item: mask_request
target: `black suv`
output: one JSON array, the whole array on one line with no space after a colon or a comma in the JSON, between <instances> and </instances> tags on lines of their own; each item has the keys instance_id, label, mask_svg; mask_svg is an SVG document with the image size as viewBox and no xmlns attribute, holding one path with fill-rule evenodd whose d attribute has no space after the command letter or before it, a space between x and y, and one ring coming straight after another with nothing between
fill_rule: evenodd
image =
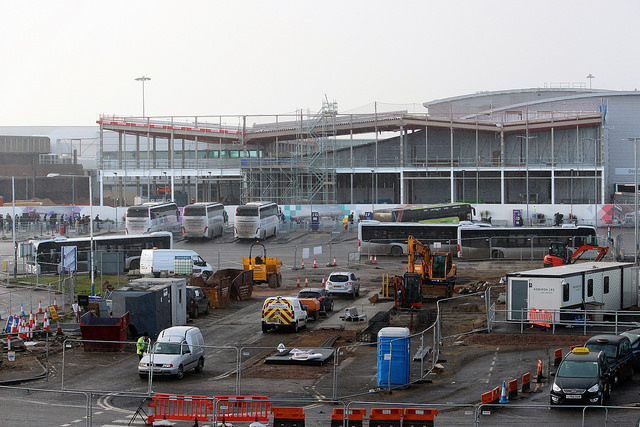
<instances>
[{"instance_id":1,"label":"black suv","mask_svg":"<svg viewBox=\"0 0 640 427\"><path fill-rule=\"evenodd\" d=\"M611 377L607 359L603 351L594 352L584 347L578 347L566 355L557 370L550 394L550 403L554 405L565 404L571 405L602 404L604 399L610 397Z\"/></svg>"},{"instance_id":2,"label":"black suv","mask_svg":"<svg viewBox=\"0 0 640 427\"><path fill-rule=\"evenodd\" d=\"M200 313L209 314L209 298L207 294L203 291L201 287L195 286L186 286L186 293L187 301L186 308L187 314L192 318L197 318Z\"/></svg>"},{"instance_id":3,"label":"black suv","mask_svg":"<svg viewBox=\"0 0 640 427\"><path fill-rule=\"evenodd\" d=\"M634 366L633 355L629 338L625 336L609 334L597 335L591 338L584 345L592 352L604 351L610 368L613 387L617 386L622 379L631 379L634 373Z\"/></svg>"}]
</instances>

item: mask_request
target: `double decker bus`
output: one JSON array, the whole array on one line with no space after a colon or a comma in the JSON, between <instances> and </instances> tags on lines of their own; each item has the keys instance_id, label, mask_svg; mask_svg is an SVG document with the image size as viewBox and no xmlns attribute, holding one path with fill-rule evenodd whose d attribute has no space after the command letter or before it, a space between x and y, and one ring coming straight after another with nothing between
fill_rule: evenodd
<instances>
[{"instance_id":1,"label":"double decker bus","mask_svg":"<svg viewBox=\"0 0 640 427\"><path fill-rule=\"evenodd\" d=\"M275 236L279 230L280 222L278 204L271 202L251 202L244 205L237 206L234 222L234 237L241 239L263 239L269 236Z\"/></svg>"},{"instance_id":2,"label":"double decker bus","mask_svg":"<svg viewBox=\"0 0 640 427\"><path fill-rule=\"evenodd\" d=\"M182 226L183 237L187 239L200 238L206 238L211 239L214 237L222 235L227 218L223 203L213 202L199 202L185 206L183 211Z\"/></svg>"},{"instance_id":3,"label":"double decker bus","mask_svg":"<svg viewBox=\"0 0 640 427\"><path fill-rule=\"evenodd\" d=\"M62 260L62 247L76 246L77 250L77 272L83 272L90 271L89 266L91 247L91 237L80 237L76 238L56 237L55 239L37 240L29 240L26 257L27 270L33 274L58 273L60 264ZM125 257L124 270L139 269L139 260L142 249L173 249L173 234L169 232L155 232L150 234L132 235L102 235L93 237L94 253L94 262L100 252L111 252L124 253Z\"/></svg>"},{"instance_id":4,"label":"double decker bus","mask_svg":"<svg viewBox=\"0 0 640 427\"><path fill-rule=\"evenodd\" d=\"M472 221L475 210L469 203L453 203L449 204L425 205L386 209L373 212L372 219L384 222L413 222L418 223L427 222L450 223L458 223L462 221Z\"/></svg>"},{"instance_id":5,"label":"double decker bus","mask_svg":"<svg viewBox=\"0 0 640 427\"><path fill-rule=\"evenodd\" d=\"M175 202L148 202L141 205L127 207L125 228L126 234L135 234L148 233L158 231L173 231L180 228L180 212Z\"/></svg>"}]
</instances>

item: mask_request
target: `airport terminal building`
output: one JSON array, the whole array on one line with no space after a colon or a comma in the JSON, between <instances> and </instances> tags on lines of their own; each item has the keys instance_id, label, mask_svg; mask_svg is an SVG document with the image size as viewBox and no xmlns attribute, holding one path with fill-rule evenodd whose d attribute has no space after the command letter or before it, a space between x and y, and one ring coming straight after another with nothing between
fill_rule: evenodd
<instances>
[{"instance_id":1,"label":"airport terminal building","mask_svg":"<svg viewBox=\"0 0 640 427\"><path fill-rule=\"evenodd\" d=\"M596 204L632 202L636 168L634 137L639 137L640 96L637 91L627 92L579 88L541 88L486 92L426 102L421 112L385 111L375 106L372 112L353 114L339 113L336 103L325 103L318 113L300 112L290 115L254 116L142 117L101 116L93 135L88 135L78 159L94 157L85 168L94 170L95 196L104 205L132 205L138 196L145 200L169 193L185 202L219 200L226 204L239 204L254 200L269 200L283 205L383 203L409 204L465 201L478 204ZM36 172L28 171L35 182L44 178ZM16 173L17 182L23 177Z\"/></svg>"}]
</instances>

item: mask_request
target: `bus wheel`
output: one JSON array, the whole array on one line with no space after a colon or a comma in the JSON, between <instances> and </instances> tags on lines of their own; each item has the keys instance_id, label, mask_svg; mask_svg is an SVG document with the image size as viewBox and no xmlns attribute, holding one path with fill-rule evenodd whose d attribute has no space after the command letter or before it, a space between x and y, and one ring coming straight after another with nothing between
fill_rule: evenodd
<instances>
[{"instance_id":1,"label":"bus wheel","mask_svg":"<svg viewBox=\"0 0 640 427\"><path fill-rule=\"evenodd\" d=\"M395 257L397 257L402 256L403 252L402 248L399 246L393 246L391 249L391 255Z\"/></svg>"},{"instance_id":2,"label":"bus wheel","mask_svg":"<svg viewBox=\"0 0 640 427\"><path fill-rule=\"evenodd\" d=\"M492 253L492 258L500 259L504 258L504 253L502 251L498 250L494 250Z\"/></svg>"}]
</instances>

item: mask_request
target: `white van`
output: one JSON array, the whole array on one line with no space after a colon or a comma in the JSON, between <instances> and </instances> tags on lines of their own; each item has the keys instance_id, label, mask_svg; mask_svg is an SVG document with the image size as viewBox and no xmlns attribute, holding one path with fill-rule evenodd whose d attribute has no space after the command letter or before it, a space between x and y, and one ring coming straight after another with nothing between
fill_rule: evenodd
<instances>
[{"instance_id":1,"label":"white van","mask_svg":"<svg viewBox=\"0 0 640 427\"><path fill-rule=\"evenodd\" d=\"M197 252L190 250L166 249L143 249L140 258L140 275L159 277L164 271L167 276L182 275L190 275L196 273L200 273L202 278L206 281L213 274L213 270L211 266L199 256Z\"/></svg>"},{"instance_id":2,"label":"white van","mask_svg":"<svg viewBox=\"0 0 640 427\"><path fill-rule=\"evenodd\" d=\"M303 306L298 298L292 297L287 297L277 296L267 298L263 304L262 313L262 332L266 332L271 328L279 329L284 328L289 329L295 333L301 328L307 326L308 315L306 310Z\"/></svg>"},{"instance_id":3,"label":"white van","mask_svg":"<svg viewBox=\"0 0 640 427\"><path fill-rule=\"evenodd\" d=\"M199 328L190 326L176 326L165 329L159 333L157 340L150 352L144 354L138 365L138 372L140 377L144 379L148 376L151 364L153 367L152 375L173 375L179 379L183 379L184 373L192 369L199 373L203 370L205 350L203 337Z\"/></svg>"}]
</instances>

